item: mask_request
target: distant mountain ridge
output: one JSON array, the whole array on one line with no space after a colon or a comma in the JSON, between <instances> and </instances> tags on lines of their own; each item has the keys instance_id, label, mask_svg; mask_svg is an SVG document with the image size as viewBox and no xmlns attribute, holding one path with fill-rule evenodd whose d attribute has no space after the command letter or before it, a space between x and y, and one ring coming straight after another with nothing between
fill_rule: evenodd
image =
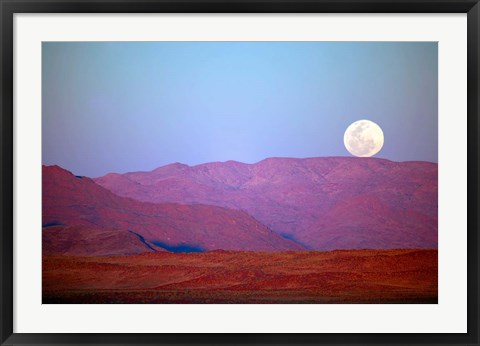
<instances>
[{"instance_id":1,"label":"distant mountain ridge","mask_svg":"<svg viewBox=\"0 0 480 346\"><path fill-rule=\"evenodd\" d=\"M385 159L345 157L301 158L269 158L254 164L246 164L233 161L208 163L195 166L189 166L178 163L160 167L150 172L135 172L123 174L110 174L94 179L95 182L118 195L152 203L179 203L187 205L204 204L245 211L277 233L315 250L376 248L380 249L403 248L437 248L438 198L437 164L426 162L393 162Z\"/></svg>"},{"instance_id":2,"label":"distant mountain ridge","mask_svg":"<svg viewBox=\"0 0 480 346\"><path fill-rule=\"evenodd\" d=\"M173 203L152 204L118 196L95 183L92 179L85 177L77 177L58 166L42 166L42 223L44 227L43 236L44 252L54 254L129 254L141 252L164 251L203 251L219 249L233 250L275 251L302 250L302 246L275 233L243 211L226 209L222 207L206 205L184 205ZM84 251L73 243L84 242Z\"/></svg>"}]
</instances>

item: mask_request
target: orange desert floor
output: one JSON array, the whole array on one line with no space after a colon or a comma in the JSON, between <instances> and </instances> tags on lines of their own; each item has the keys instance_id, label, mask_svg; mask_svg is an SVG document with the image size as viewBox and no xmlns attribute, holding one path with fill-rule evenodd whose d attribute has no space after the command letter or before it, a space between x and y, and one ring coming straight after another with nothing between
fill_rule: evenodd
<instances>
[{"instance_id":1,"label":"orange desert floor","mask_svg":"<svg viewBox=\"0 0 480 346\"><path fill-rule=\"evenodd\" d=\"M437 287L437 250L343 250L328 252L309 251L268 253L264 252L218 251L185 254L163 253L110 257L83 257L47 256L43 258L43 303L209 303L213 304L232 303L437 303L438 292Z\"/></svg>"}]
</instances>

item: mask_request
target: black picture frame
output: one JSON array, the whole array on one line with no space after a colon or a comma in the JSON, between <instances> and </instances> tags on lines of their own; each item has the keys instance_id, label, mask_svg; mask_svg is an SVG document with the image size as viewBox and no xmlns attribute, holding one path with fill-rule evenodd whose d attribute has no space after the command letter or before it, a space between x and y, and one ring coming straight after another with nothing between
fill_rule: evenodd
<instances>
[{"instance_id":1,"label":"black picture frame","mask_svg":"<svg viewBox=\"0 0 480 346\"><path fill-rule=\"evenodd\" d=\"M366 345L386 344L405 345L479 345L478 331L479 327L479 253L480 247L478 234L479 158L479 132L480 63L479 56L480 43L479 28L480 6L477 0L99 0L70 0L0 0L1 32L1 133L0 181L1 199L0 217L2 228L0 233L1 253L1 307L0 340L2 345L184 345L206 344L227 345L279 344ZM15 13L344 13L467 13L468 71L467 87L468 91L468 251L468 307L467 312L468 332L464 334L357 334L137 334L51 334L26 334L13 332L13 228L13 202L15 197L13 191L14 174L13 169L14 152L13 141L13 37L14 33L13 18Z\"/></svg>"}]
</instances>

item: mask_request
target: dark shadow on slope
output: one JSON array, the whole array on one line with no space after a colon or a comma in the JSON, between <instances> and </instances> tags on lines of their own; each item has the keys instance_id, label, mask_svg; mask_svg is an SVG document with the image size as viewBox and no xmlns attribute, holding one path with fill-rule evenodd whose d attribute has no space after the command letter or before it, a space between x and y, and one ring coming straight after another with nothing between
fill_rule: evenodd
<instances>
[{"instance_id":1,"label":"dark shadow on slope","mask_svg":"<svg viewBox=\"0 0 480 346\"><path fill-rule=\"evenodd\" d=\"M197 246L186 244L171 245L160 241L151 241L154 245L158 246L167 250L171 252L178 253L184 253L201 252L205 252L206 250L199 246Z\"/></svg>"},{"instance_id":2,"label":"dark shadow on slope","mask_svg":"<svg viewBox=\"0 0 480 346\"><path fill-rule=\"evenodd\" d=\"M138 237L139 240L150 249L154 251L155 252L157 252L158 251L151 246L145 241L144 237L137 233L131 230L128 230L129 232L133 234L137 237Z\"/></svg>"},{"instance_id":3,"label":"dark shadow on slope","mask_svg":"<svg viewBox=\"0 0 480 346\"><path fill-rule=\"evenodd\" d=\"M306 249L308 250L312 250L312 248L306 244L303 243L299 241L292 235L286 234L282 234L278 233L280 236L284 238L294 242L302 246Z\"/></svg>"},{"instance_id":4,"label":"dark shadow on slope","mask_svg":"<svg viewBox=\"0 0 480 346\"><path fill-rule=\"evenodd\" d=\"M48 227L59 226L64 226L64 224L59 222L53 221L55 222L53 222L42 224L42 228Z\"/></svg>"}]
</instances>

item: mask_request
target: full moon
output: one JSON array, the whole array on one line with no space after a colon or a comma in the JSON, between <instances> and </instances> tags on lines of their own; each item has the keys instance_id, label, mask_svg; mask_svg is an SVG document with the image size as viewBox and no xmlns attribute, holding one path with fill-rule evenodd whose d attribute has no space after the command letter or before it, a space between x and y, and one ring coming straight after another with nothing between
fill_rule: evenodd
<instances>
[{"instance_id":1,"label":"full moon","mask_svg":"<svg viewBox=\"0 0 480 346\"><path fill-rule=\"evenodd\" d=\"M384 142L384 137L382 129L374 122L367 120L358 120L350 125L346 130L344 136L344 144L346 148L352 155L360 157L371 157L380 151Z\"/></svg>"}]
</instances>

